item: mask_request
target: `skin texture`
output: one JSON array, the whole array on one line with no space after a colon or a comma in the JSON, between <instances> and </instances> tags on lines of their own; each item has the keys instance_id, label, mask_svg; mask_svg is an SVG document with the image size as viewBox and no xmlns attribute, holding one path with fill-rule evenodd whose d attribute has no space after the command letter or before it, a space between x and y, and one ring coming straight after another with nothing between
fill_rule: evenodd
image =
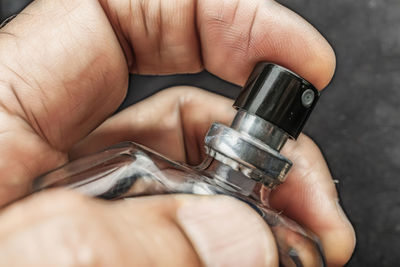
<instances>
[{"instance_id":1,"label":"skin texture","mask_svg":"<svg viewBox=\"0 0 400 267\"><path fill-rule=\"evenodd\" d=\"M74 158L124 140L137 141L174 159L194 164L202 159L201 142L211 122L229 123L234 114L230 100L196 89L184 87L164 91L110 118L126 94L129 72L144 74L164 74L196 72L205 69L231 82L242 85L256 63L263 60L278 63L296 72L322 90L329 82L335 69L335 58L331 47L315 29L297 15L273 1L267 0L164 0L121 1L69 0L37 0L0 31L0 179L0 203L5 204L29 192L30 181L42 173L67 162L69 157ZM37 195L13 204L2 211L0 222L0 261L16 265L28 264L43 266L66 265L108 266L139 265L195 266L200 264L235 266L277 266L276 250L270 230L252 210L233 199L180 196L153 197L108 203L86 198L70 192L54 191ZM309 138L302 135L297 143L290 143L283 152L294 161L294 167L286 183L273 193L271 201L273 206L308 227L320 237L330 266L344 265L351 255L355 244L354 231L337 203L337 194L326 164L318 148ZM206 207L210 210L237 214L237 218L251 218L252 232L241 219L233 220L231 226L221 229L222 236L233 242L217 245L212 236L217 226L226 224L216 211L204 220L198 219ZM16 251L24 251L27 257L23 258ZM230 255L223 258L217 255Z\"/></svg>"}]
</instances>

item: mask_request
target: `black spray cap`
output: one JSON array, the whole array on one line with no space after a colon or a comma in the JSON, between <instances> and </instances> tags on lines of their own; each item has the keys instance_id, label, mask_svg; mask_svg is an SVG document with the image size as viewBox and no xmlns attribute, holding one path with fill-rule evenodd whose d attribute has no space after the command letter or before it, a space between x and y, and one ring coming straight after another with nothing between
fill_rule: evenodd
<instances>
[{"instance_id":1,"label":"black spray cap","mask_svg":"<svg viewBox=\"0 0 400 267\"><path fill-rule=\"evenodd\" d=\"M262 62L257 65L250 76L247 82L234 104L235 108L244 110L261 118L275 125L286 132L290 137L295 139L299 136L319 97L319 91L310 83L296 74L285 68L271 63Z\"/></svg>"}]
</instances>

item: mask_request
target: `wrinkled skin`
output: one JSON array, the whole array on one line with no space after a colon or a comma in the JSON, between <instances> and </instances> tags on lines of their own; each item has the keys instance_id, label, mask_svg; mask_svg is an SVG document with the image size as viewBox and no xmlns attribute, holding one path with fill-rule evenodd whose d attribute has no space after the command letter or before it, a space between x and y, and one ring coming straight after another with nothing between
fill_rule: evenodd
<instances>
[{"instance_id":1,"label":"wrinkled skin","mask_svg":"<svg viewBox=\"0 0 400 267\"><path fill-rule=\"evenodd\" d=\"M183 87L166 90L111 117L126 95L129 72L144 74L164 74L196 72L205 69L228 81L242 85L256 63L263 60L277 63L293 70L322 90L331 80L335 66L335 57L332 49L323 37L303 19L272 0L102 0L37 0L0 31L0 204L5 204L26 194L33 179L42 173L66 163L68 159L87 154L121 141L132 140L150 147L173 159L194 164L200 162L203 152L198 149L211 122L218 121L228 124L234 114L230 100L193 88ZM145 265L164 266L278 266L276 246L269 228L252 210L243 204L227 197L163 196L141 198L112 202L90 199L71 192L56 190L26 198L5 208L0 214L0 261L7 266L18 265L58 266L65 265L108 266ZM338 204L338 197L327 166L317 146L303 134L297 142L290 142L282 152L294 161L294 167L285 184L272 193L271 205L313 231L321 238L329 266L341 266L347 262L353 251L355 243L354 231Z\"/></svg>"}]
</instances>

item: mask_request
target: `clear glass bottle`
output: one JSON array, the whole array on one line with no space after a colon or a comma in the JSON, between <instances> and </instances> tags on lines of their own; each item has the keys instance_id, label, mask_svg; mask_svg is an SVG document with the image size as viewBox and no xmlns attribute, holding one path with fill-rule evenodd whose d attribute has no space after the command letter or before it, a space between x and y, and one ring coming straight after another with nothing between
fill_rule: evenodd
<instances>
[{"instance_id":1,"label":"clear glass bottle","mask_svg":"<svg viewBox=\"0 0 400 267\"><path fill-rule=\"evenodd\" d=\"M271 209L268 203L269 192L276 186L283 182L292 165L290 161L279 153L288 138L297 138L319 97L318 91L309 83L297 75L282 67L269 63L260 63L256 67L234 105L238 112L231 126L214 123L205 138L206 157L202 164L195 167L173 161L141 145L129 142L119 144L97 153L74 161L36 179L33 185L34 192L53 187L64 187L73 189L90 196L113 200L130 197L160 194L187 194L210 195L222 194L229 195L245 202L258 212L270 226L275 237L280 255L280 263L284 266L325 266L324 254L318 240L313 234L283 215Z\"/></svg>"}]
</instances>

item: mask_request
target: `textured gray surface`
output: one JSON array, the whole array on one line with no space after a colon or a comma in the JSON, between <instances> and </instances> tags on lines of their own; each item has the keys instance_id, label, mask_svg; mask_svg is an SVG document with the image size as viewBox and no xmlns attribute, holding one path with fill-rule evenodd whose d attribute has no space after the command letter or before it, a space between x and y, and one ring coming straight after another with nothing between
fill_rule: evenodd
<instances>
[{"instance_id":1,"label":"textured gray surface","mask_svg":"<svg viewBox=\"0 0 400 267\"><path fill-rule=\"evenodd\" d=\"M305 17L323 33L335 49L338 60L338 68L333 82L323 94L322 98L305 131L313 137L322 149L328 161L335 179L340 181L338 187L343 204L357 231L358 242L356 252L348 266L399 266L400 255L397 251L400 246L400 180L398 176L400 172L400 91L400 0L338 0L332 1L310 0L282 0L280 1ZM162 88L177 84L188 84L197 85L203 88L216 88L234 98L239 89L226 84L207 74L156 78L152 77L135 77L130 84L141 90L131 90L124 106L143 98ZM16 8L19 3L28 2L23 0L0 0L0 13L9 15L12 8Z\"/></svg>"},{"instance_id":2,"label":"textured gray surface","mask_svg":"<svg viewBox=\"0 0 400 267\"><path fill-rule=\"evenodd\" d=\"M400 255L397 251L400 247L400 182L399 178L400 166L400 40L400 0L345 0L327 1L305 0L285 0L284 3L300 13L316 26L332 44L337 54L338 66L335 78L330 87L324 94L321 102L310 122L308 131L321 146L336 179L340 180L339 188L343 204L357 231L358 242L356 252L349 266L399 266Z\"/></svg>"},{"instance_id":3,"label":"textured gray surface","mask_svg":"<svg viewBox=\"0 0 400 267\"><path fill-rule=\"evenodd\" d=\"M14 14L27 4L31 2L31 0L0 0L0 16L2 20L9 17Z\"/></svg>"}]
</instances>

